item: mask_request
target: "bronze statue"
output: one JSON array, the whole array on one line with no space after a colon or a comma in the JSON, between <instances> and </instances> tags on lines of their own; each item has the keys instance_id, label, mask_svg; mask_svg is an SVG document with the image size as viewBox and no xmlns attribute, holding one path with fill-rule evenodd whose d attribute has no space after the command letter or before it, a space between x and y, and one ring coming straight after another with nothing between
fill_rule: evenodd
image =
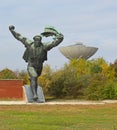
<instances>
[{"instance_id":1,"label":"bronze statue","mask_svg":"<svg viewBox=\"0 0 117 130\"><path fill-rule=\"evenodd\" d=\"M20 34L15 31L15 27L12 25L8 27L10 28L9 29L15 38L23 43L26 48L25 53L24 51L23 59L28 63L27 70L30 77L30 85L33 95L33 100L36 101L37 101L38 98L37 93L38 82L38 78L41 74L43 66L43 63L46 59L47 61L47 52L54 47L55 47L60 44L63 40L64 36L53 27L50 26L46 27L45 26L45 31L39 35L34 36L33 39L34 41L27 39L29 38L24 37ZM47 44L41 42L41 41L44 36L47 37L51 36L53 37L53 41L51 43Z\"/></svg>"}]
</instances>

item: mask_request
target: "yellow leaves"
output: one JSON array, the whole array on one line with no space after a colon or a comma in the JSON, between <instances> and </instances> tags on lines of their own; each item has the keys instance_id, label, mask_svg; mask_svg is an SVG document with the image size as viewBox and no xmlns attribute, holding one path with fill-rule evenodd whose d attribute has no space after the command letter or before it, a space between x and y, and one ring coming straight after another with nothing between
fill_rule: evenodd
<instances>
[{"instance_id":1,"label":"yellow leaves","mask_svg":"<svg viewBox=\"0 0 117 130\"><path fill-rule=\"evenodd\" d=\"M43 76L40 76L38 79L39 85L46 88L47 87L49 86L50 82L50 80Z\"/></svg>"},{"instance_id":2,"label":"yellow leaves","mask_svg":"<svg viewBox=\"0 0 117 130\"><path fill-rule=\"evenodd\" d=\"M17 75L12 71L7 68L6 68L0 72L0 79L17 79Z\"/></svg>"},{"instance_id":3,"label":"yellow leaves","mask_svg":"<svg viewBox=\"0 0 117 130\"><path fill-rule=\"evenodd\" d=\"M91 71L89 71L90 62L84 59L78 59L80 60L74 59L72 61L71 59L69 66L74 69L77 73L78 75L81 74L87 74Z\"/></svg>"}]
</instances>

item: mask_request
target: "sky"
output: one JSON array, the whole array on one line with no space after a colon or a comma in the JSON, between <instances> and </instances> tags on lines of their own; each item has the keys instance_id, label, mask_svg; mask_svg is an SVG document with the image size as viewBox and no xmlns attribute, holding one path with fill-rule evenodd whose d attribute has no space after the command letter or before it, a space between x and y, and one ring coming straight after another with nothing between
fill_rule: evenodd
<instances>
[{"instance_id":1,"label":"sky","mask_svg":"<svg viewBox=\"0 0 117 130\"><path fill-rule=\"evenodd\" d=\"M54 69L58 69L64 66L64 64L69 62L69 60L63 56L59 50L59 47L64 46L72 45L78 42L82 42L86 46L98 47L98 51L89 59L99 58L102 57L109 63L113 63L117 58L117 0L0 0L0 70L5 69L3 68L8 68L12 70L27 70L27 64L22 58L25 48L21 42L15 39L12 35L9 30L10 25L15 25L15 30L24 36L32 40L33 37L43 32L46 25L54 26L58 30L64 35L64 39L62 43L48 52L48 60L43 63L48 64Z\"/></svg>"}]
</instances>

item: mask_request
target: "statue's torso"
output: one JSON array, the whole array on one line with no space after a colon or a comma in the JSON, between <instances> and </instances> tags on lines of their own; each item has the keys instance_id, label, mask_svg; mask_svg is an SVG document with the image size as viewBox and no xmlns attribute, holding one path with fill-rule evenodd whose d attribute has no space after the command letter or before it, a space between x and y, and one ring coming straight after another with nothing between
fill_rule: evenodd
<instances>
[{"instance_id":1,"label":"statue's torso","mask_svg":"<svg viewBox=\"0 0 117 130\"><path fill-rule=\"evenodd\" d=\"M39 66L41 64L46 60L47 60L47 51L44 50L44 46L36 47L35 48L33 43L30 47L26 48L26 52L25 50L23 57L26 62L30 63L35 66Z\"/></svg>"}]
</instances>

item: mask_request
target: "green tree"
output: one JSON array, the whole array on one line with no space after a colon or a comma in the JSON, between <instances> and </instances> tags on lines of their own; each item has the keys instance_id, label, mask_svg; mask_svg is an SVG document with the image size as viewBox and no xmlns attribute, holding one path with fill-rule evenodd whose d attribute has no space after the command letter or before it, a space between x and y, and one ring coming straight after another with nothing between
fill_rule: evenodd
<instances>
[{"instance_id":1,"label":"green tree","mask_svg":"<svg viewBox=\"0 0 117 130\"><path fill-rule=\"evenodd\" d=\"M0 73L0 79L17 79L17 76L14 72L7 68L3 69Z\"/></svg>"},{"instance_id":2,"label":"green tree","mask_svg":"<svg viewBox=\"0 0 117 130\"><path fill-rule=\"evenodd\" d=\"M18 71L16 72L18 76L18 79L23 79L23 83L26 84L30 85L28 84L30 84L29 76L27 72L28 71L22 70L19 72Z\"/></svg>"},{"instance_id":3,"label":"green tree","mask_svg":"<svg viewBox=\"0 0 117 130\"><path fill-rule=\"evenodd\" d=\"M54 72L52 76L51 81L49 85L48 92L49 90L50 95L55 97L58 98L64 97L65 94L64 89L64 75L63 70L59 70L55 72Z\"/></svg>"},{"instance_id":4,"label":"green tree","mask_svg":"<svg viewBox=\"0 0 117 130\"><path fill-rule=\"evenodd\" d=\"M53 71L49 65L47 64L46 64L43 69L41 76L38 78L38 82L41 87L43 88L44 94L49 95L48 88L49 90L50 85L53 72Z\"/></svg>"}]
</instances>

